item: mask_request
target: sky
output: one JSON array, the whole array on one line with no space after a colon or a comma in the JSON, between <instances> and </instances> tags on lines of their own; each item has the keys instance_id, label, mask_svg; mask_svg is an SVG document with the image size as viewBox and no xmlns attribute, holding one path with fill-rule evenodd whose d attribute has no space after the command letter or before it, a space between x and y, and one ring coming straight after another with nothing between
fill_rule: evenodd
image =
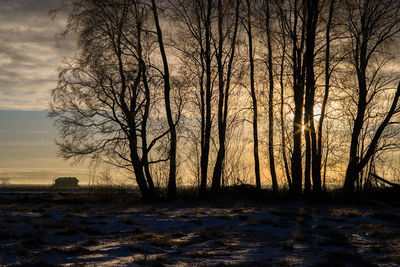
<instances>
[{"instance_id":1,"label":"sky","mask_svg":"<svg viewBox=\"0 0 400 267\"><path fill-rule=\"evenodd\" d=\"M47 112L51 90L57 86L58 72L66 58L73 56L77 51L76 40L71 36L62 36L68 14L68 8L61 9L55 18L51 19L48 11L60 8L63 3L59 0L0 0L0 178L11 178L11 183L51 184L56 177L63 176L76 176L83 183L87 183L88 175L87 165L72 166L67 162L57 157L57 148L54 141L57 137L57 130L47 116Z\"/></svg>"},{"instance_id":2,"label":"sky","mask_svg":"<svg viewBox=\"0 0 400 267\"><path fill-rule=\"evenodd\" d=\"M67 9L62 9L53 21L49 15L49 10L53 10L63 6L59 0L0 0L0 159L0 178L11 178L11 183L23 183L46 184L52 183L53 179L59 176L77 176L83 183L87 179L88 171L85 165L71 167L69 163L57 157L57 148L54 141L57 137L57 131L47 116L47 112L51 89L55 88L57 84L58 71L64 59L73 55L77 51L75 39L69 35L65 37L61 35L65 27L67 15Z\"/></svg>"}]
</instances>

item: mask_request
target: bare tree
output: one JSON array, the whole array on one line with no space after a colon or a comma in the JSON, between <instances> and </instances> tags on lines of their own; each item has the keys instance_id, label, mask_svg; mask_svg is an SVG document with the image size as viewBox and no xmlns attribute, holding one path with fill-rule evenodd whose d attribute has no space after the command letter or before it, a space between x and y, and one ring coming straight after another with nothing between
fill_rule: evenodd
<instances>
[{"instance_id":1,"label":"bare tree","mask_svg":"<svg viewBox=\"0 0 400 267\"><path fill-rule=\"evenodd\" d=\"M199 136L200 142L200 168L199 172L200 176L200 195L204 196L207 189L208 172L210 156L210 147L212 131L212 102L214 74L213 69L213 60L215 57L213 50L212 23L212 19L215 9L213 0L192 1L182 0L169 0L172 18L176 24L177 36L170 38L179 62L186 68L190 67L187 74L192 75L193 80L197 82L190 85L192 98L192 104L199 110L190 110L191 115L195 121L199 116L200 132Z\"/></svg>"},{"instance_id":2,"label":"bare tree","mask_svg":"<svg viewBox=\"0 0 400 267\"><path fill-rule=\"evenodd\" d=\"M322 180L321 177L322 150L322 140L323 124L325 119L328 100L330 88L330 80L332 71L331 62L331 35L332 21L334 13L335 4L335 0L328 0L329 4L328 17L326 24L325 37L325 71L324 75L325 81L325 88L323 96L323 100L321 106L321 112L319 120L318 119L317 144L315 150L313 153L312 163L313 161L312 170L312 174L314 178L317 182ZM328 156L326 152L325 156L325 160L323 180L323 190L326 191L326 174L327 158ZM328 148L325 149L328 151Z\"/></svg>"},{"instance_id":3,"label":"bare tree","mask_svg":"<svg viewBox=\"0 0 400 267\"><path fill-rule=\"evenodd\" d=\"M272 46L271 23L271 1L267 1L263 1L265 16L265 27L267 42L267 48L268 52L267 63L269 84L268 105L268 146L269 166L272 183L272 187L275 192L278 190L278 185L277 181L275 165L274 145L274 115L273 111L274 99L274 86L273 63L273 51ZM286 159L286 154L284 159Z\"/></svg>"},{"instance_id":4,"label":"bare tree","mask_svg":"<svg viewBox=\"0 0 400 267\"><path fill-rule=\"evenodd\" d=\"M252 9L251 2L252 1L246 0L247 22L246 28L247 32L248 40L248 50L250 69L250 88L252 103L252 108L253 116L252 120L253 140L254 169L255 173L256 182L256 186L259 190L261 187L260 167L259 158L259 153L258 122L258 111L256 91L255 87L254 74L253 38L252 29L252 21L251 23L252 17L251 13Z\"/></svg>"},{"instance_id":5,"label":"bare tree","mask_svg":"<svg viewBox=\"0 0 400 267\"><path fill-rule=\"evenodd\" d=\"M303 63L303 58L305 47L305 23L303 15L304 13L306 0L295 0L291 1L285 1L282 3L277 3L277 7L279 12L279 19L280 19L285 33L288 37L289 42L285 45L291 45L292 51L290 58L292 75L292 85L294 96L294 110L293 129L292 133L293 139L293 149L291 163L292 187L293 194L297 196L301 195L302 191L302 182L303 178L302 169L302 137L303 119L305 71L305 67Z\"/></svg>"},{"instance_id":6,"label":"bare tree","mask_svg":"<svg viewBox=\"0 0 400 267\"><path fill-rule=\"evenodd\" d=\"M211 19L213 8L213 0L207 0L206 8L203 7L203 1L202 4L201 10L205 12L205 19L204 23L205 33L205 51L203 45L203 41L204 40L200 39L201 45L201 56L205 62L205 74L206 78L205 87L205 96L204 93L204 89L201 89L202 107L204 115L202 115L202 120L201 143L201 176L200 195L204 195L206 193L207 187L208 170L210 147L212 122L211 119L211 109L212 87L211 66L212 62L211 45Z\"/></svg>"},{"instance_id":7,"label":"bare tree","mask_svg":"<svg viewBox=\"0 0 400 267\"><path fill-rule=\"evenodd\" d=\"M85 157L99 158L110 164L133 171L142 195L145 199L153 199L156 195L153 181L148 165L169 159L158 155L151 159L150 153L157 144L170 131L156 121L161 111L158 106L158 73L152 66L152 38L145 29L149 12L147 7L134 1L71 1L72 10L68 21L67 32L74 32L78 37L81 53L60 72L59 85L52 91L51 110L50 115L59 129L61 138L58 142L61 156L67 159L81 159ZM147 132L151 128L151 135Z\"/></svg>"},{"instance_id":8,"label":"bare tree","mask_svg":"<svg viewBox=\"0 0 400 267\"><path fill-rule=\"evenodd\" d=\"M397 89L395 93L389 109L380 124L376 129L370 142L369 143L365 152L358 156L357 152L360 148L359 138L364 126L367 108L377 96L382 87L376 87L374 81L379 78L379 71L382 67L378 60L374 67L374 60L379 56L384 61L386 53L382 50L388 42L400 32L400 5L399 1L391 0L366 0L354 1L346 0L347 29L351 43L352 61L357 75L358 89L356 102L357 110L353 125L350 148L349 158L344 185L344 191L349 193L354 191L354 185L362 171L374 154L380 138L383 132L390 121L392 116L398 111L397 103L400 92L400 85ZM375 67L375 71L370 70Z\"/></svg>"},{"instance_id":9,"label":"bare tree","mask_svg":"<svg viewBox=\"0 0 400 267\"><path fill-rule=\"evenodd\" d=\"M218 134L219 146L217 154L217 157L214 169L212 181L212 189L214 192L218 191L221 185L221 178L226 148L225 144L229 103L230 86L232 73L232 66L234 62L239 22L239 14L240 0L236 1L234 16L233 31L229 48L224 45L224 41L228 35L230 31L223 32L223 27L224 9L228 8L223 6L222 0L218 0L218 48L216 53L218 69L218 89L219 94L218 109ZM228 57L226 75L224 75L225 71L223 60L224 50L230 51L227 57Z\"/></svg>"},{"instance_id":10,"label":"bare tree","mask_svg":"<svg viewBox=\"0 0 400 267\"><path fill-rule=\"evenodd\" d=\"M168 193L168 197L172 199L176 198L176 168L177 163L176 159L177 151L177 140L176 129L175 125L178 121L178 117L175 121L172 115L170 93L171 90L169 66L164 46L163 36L159 21L158 13L158 9L155 0L152 0L152 9L158 38L157 38L159 46L162 59L164 72L163 71L164 89L164 97L166 113L169 129L170 138L169 161L170 162L169 167Z\"/></svg>"},{"instance_id":11,"label":"bare tree","mask_svg":"<svg viewBox=\"0 0 400 267\"><path fill-rule=\"evenodd\" d=\"M283 164L286 178L289 189L290 191L292 188L292 182L289 165L288 163L286 151L287 151L286 142L286 138L285 117L284 113L285 99L284 95L285 91L284 89L285 87L285 62L287 59L287 53L286 38L284 28L284 24L281 19L279 22L279 29L281 45L282 45L280 50L281 56L280 55L279 74L280 96L280 119L281 141L281 147Z\"/></svg>"},{"instance_id":12,"label":"bare tree","mask_svg":"<svg viewBox=\"0 0 400 267\"><path fill-rule=\"evenodd\" d=\"M319 16L319 0L311 0L306 2L306 20L307 18L306 27L306 49L304 57L304 63L306 70L306 84L305 101L304 124L304 131L306 143L305 168L305 195L310 195L310 183L311 163L313 167L315 161L311 161L311 157L316 158L316 135L314 123L314 107L316 86L315 85L314 58L315 60L315 41L317 29L317 24ZM321 191L321 182L320 175L316 174L320 173L320 169L315 169L315 166L312 173L313 191L318 195ZM313 175L315 171L316 175Z\"/></svg>"}]
</instances>

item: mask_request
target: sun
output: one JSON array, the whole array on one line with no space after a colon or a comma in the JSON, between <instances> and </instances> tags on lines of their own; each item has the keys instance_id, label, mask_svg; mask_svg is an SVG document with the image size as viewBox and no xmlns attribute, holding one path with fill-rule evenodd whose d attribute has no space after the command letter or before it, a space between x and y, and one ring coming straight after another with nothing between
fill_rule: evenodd
<instances>
[{"instance_id":1,"label":"sun","mask_svg":"<svg viewBox=\"0 0 400 267\"><path fill-rule=\"evenodd\" d=\"M321 116L321 109L320 105L315 105L313 111L314 109L314 120L319 121L319 120Z\"/></svg>"}]
</instances>

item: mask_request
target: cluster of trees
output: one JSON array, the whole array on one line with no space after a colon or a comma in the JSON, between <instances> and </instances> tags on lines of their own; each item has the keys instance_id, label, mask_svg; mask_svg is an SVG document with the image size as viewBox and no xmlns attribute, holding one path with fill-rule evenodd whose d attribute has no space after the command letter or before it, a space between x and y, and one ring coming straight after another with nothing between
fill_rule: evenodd
<instances>
[{"instance_id":1,"label":"cluster of trees","mask_svg":"<svg viewBox=\"0 0 400 267\"><path fill-rule=\"evenodd\" d=\"M372 170L383 151L397 149L400 132L396 125L400 108L398 102L400 94L399 73L395 68L399 59L397 39L400 34L400 2L396 0L147 0L70 0L70 11L66 32L76 34L80 51L64 65L60 73L58 86L53 90L49 113L59 130L60 138L57 142L62 158L79 160L89 158L123 168L133 173L143 197L149 199L156 197L158 188L165 180L169 197L174 198L177 193L177 177L183 177L197 187L201 196L209 191L218 192L222 186L244 180L244 173L252 173L257 189L262 187L262 170L268 170L274 192L285 185L294 195L318 196L326 186L327 167L334 157L340 158L339 164L345 169L343 189L349 194L367 183L366 174ZM251 154L246 150L251 145ZM268 164L260 159L267 158Z\"/></svg>"}]
</instances>

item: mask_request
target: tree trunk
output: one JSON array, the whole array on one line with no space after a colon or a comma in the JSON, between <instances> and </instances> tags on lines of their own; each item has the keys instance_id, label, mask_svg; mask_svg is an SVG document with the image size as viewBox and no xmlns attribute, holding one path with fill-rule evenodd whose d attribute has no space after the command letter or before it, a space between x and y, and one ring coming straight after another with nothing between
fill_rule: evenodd
<instances>
[{"instance_id":1,"label":"tree trunk","mask_svg":"<svg viewBox=\"0 0 400 267\"><path fill-rule=\"evenodd\" d=\"M286 153L286 139L285 134L284 113L284 82L283 78L284 72L284 65L286 49L286 40L284 36L283 37L282 43L283 41L282 48L283 48L280 66L280 113L281 135L281 144L282 156L284 163L285 173L288 184L289 189L291 192L292 188L292 183Z\"/></svg>"},{"instance_id":2,"label":"tree trunk","mask_svg":"<svg viewBox=\"0 0 400 267\"><path fill-rule=\"evenodd\" d=\"M135 178L137 183L143 199L147 201L149 201L154 200L155 196L150 191L148 185L146 181L145 175L143 171L143 164L140 162L139 157L136 152L133 151L137 148L134 148L132 144L131 147L131 153L130 155L135 175Z\"/></svg>"},{"instance_id":3,"label":"tree trunk","mask_svg":"<svg viewBox=\"0 0 400 267\"><path fill-rule=\"evenodd\" d=\"M306 37L306 50L304 58L306 70L306 89L304 130L306 143L305 189L305 194L309 196L310 194L310 179L311 167L313 172L312 171L313 190L314 194L319 195L321 190L321 182L320 171L314 161L318 157L316 149L316 137L314 123L315 82L314 67L314 57L316 28L319 14L318 6L320 2L317 0L309 0L306 5L307 14Z\"/></svg>"},{"instance_id":4,"label":"tree trunk","mask_svg":"<svg viewBox=\"0 0 400 267\"><path fill-rule=\"evenodd\" d=\"M200 195L203 196L206 194L207 187L208 169L209 154L211 137L211 99L212 95L211 86L211 20L212 4L212 0L207 0L207 9L205 27L205 46L206 44L205 52L206 74L206 81L205 104L205 115L204 136L203 138L204 142L201 153L201 176Z\"/></svg>"},{"instance_id":5,"label":"tree trunk","mask_svg":"<svg viewBox=\"0 0 400 267\"><path fill-rule=\"evenodd\" d=\"M328 155L329 151L328 146L329 146L328 139L329 141L328 137L329 139L328 132L326 138L327 139L326 146L325 156L324 160L323 173L323 192L326 192L326 179L327 169Z\"/></svg>"},{"instance_id":6,"label":"tree trunk","mask_svg":"<svg viewBox=\"0 0 400 267\"><path fill-rule=\"evenodd\" d=\"M176 198L176 160L177 140L175 123L173 120L171 106L170 93L171 89L170 82L170 78L168 62L164 46L161 27L160 27L157 8L155 1L156 0L152 0L152 8L156 27L157 31L158 42L162 59L164 71L163 75L164 85L164 96L165 106L166 112L170 135L169 164L168 196L171 200Z\"/></svg>"},{"instance_id":7,"label":"tree trunk","mask_svg":"<svg viewBox=\"0 0 400 267\"><path fill-rule=\"evenodd\" d=\"M204 76L206 72L205 62L205 53L203 45L203 38L202 29L201 14L198 14L197 16L199 36L198 40L200 48L200 52L201 74L199 79L200 93L200 107L201 125L200 134L200 161L198 173L199 181L199 191L200 195L204 195L206 191L207 179L203 180L203 174L202 176L203 170L202 165L205 146L205 134L206 114L205 99L204 80Z\"/></svg>"},{"instance_id":8,"label":"tree trunk","mask_svg":"<svg viewBox=\"0 0 400 267\"><path fill-rule=\"evenodd\" d=\"M301 53L303 49L303 36L301 38L300 48L297 43L298 39L297 33L299 13L300 13L297 0L295 0L293 32L292 34L293 48L292 58L293 66L293 81L294 99L295 107L294 111L293 134L293 141L292 168L292 191L295 197L299 197L302 192L302 142L301 135L303 124L303 113L304 91L304 72L303 70ZM304 33L304 26L302 26L302 36Z\"/></svg>"},{"instance_id":9,"label":"tree trunk","mask_svg":"<svg viewBox=\"0 0 400 267\"><path fill-rule=\"evenodd\" d=\"M298 92L295 96L295 112L294 116L293 135L293 142L292 167L292 184L293 192L295 196L300 196L302 191L302 156L301 146L302 116L302 97Z\"/></svg>"},{"instance_id":10,"label":"tree trunk","mask_svg":"<svg viewBox=\"0 0 400 267\"><path fill-rule=\"evenodd\" d=\"M117 34L117 39L115 44L115 48L118 61L118 68L119 74L121 81L121 91L118 95L119 100L122 111L125 115L127 119L129 127L128 134L129 143L130 147L130 155L137 183L141 192L142 197L146 200L152 200L156 197L154 193L155 192L151 192L147 183L143 167L143 158L141 159L139 158L138 149L138 142L136 132L135 121L136 119L134 114L133 116L131 110L134 110L136 107L136 96L137 95L133 94L130 104L125 101L126 97L126 92L128 88L127 83L124 66L122 58L121 38L121 34ZM143 65L139 63L139 74L136 78L133 86L135 91L140 81L141 76L140 72L143 72ZM140 41L140 35L139 38Z\"/></svg>"},{"instance_id":11,"label":"tree trunk","mask_svg":"<svg viewBox=\"0 0 400 267\"><path fill-rule=\"evenodd\" d=\"M272 187L274 192L278 192L278 186L275 167L274 144L274 116L273 111L274 89L274 80L273 73L272 54L271 34L270 23L270 1L267 1L266 6L266 31L267 35L268 57L268 65L269 81L268 116L269 127L268 130L268 141L269 163L270 171L272 183Z\"/></svg>"},{"instance_id":12,"label":"tree trunk","mask_svg":"<svg viewBox=\"0 0 400 267\"><path fill-rule=\"evenodd\" d=\"M150 170L149 165L148 155L147 142L147 123L150 105L150 90L147 81L145 66L143 66L142 74L146 97L145 107L145 111L143 117L142 128L141 132L142 146L142 160L143 162L146 179L147 182L149 187L149 191L153 194L156 195L155 187L154 184Z\"/></svg>"},{"instance_id":13,"label":"tree trunk","mask_svg":"<svg viewBox=\"0 0 400 267\"><path fill-rule=\"evenodd\" d=\"M327 24L326 29L325 68L325 90L323 100L321 107L321 112L320 117L318 123L318 133L316 153L315 157L313 159L313 175L319 175L319 180L321 180L321 174L322 152L322 145L323 123L325 118L326 108L328 101L329 94L330 88L330 33L333 15L335 4L335 0L330 0L329 12ZM327 163L325 162L324 166L323 185L323 191L326 191L326 167ZM325 161L327 161L327 153L326 155ZM325 148L328 149L328 147ZM318 177L315 178L318 179Z\"/></svg>"},{"instance_id":14,"label":"tree trunk","mask_svg":"<svg viewBox=\"0 0 400 267\"><path fill-rule=\"evenodd\" d=\"M225 128L223 124L223 120L224 92L224 68L222 60L223 54L223 43L224 39L223 34L223 19L222 4L222 0L218 0L217 8L218 16L218 49L216 54L218 71L218 93L219 91L218 100L218 133L219 147L216 161L212 178L212 182L211 191L215 193L218 192L221 186L221 177L223 161L225 153Z\"/></svg>"},{"instance_id":15,"label":"tree trunk","mask_svg":"<svg viewBox=\"0 0 400 267\"><path fill-rule=\"evenodd\" d=\"M358 87L357 114L354 121L351 139L349 160L343 189L346 193L350 193L354 191L354 184L376 151L379 140L385 128L393 115L398 112L397 103L400 91L400 83L397 90L390 109L376 131L368 146L366 144L367 151L361 150L357 158L357 152L360 148L360 135L364 127L366 112L368 104L372 101L377 89L373 88L375 83L380 81L375 72L373 77L367 77L369 68L369 62L380 50L385 48L385 43L399 33L400 20L398 16L400 6L397 0L392 1L363 1L355 7L357 9L354 13L354 7L355 6L347 5L350 23L348 25L351 35L353 47L352 53L358 81ZM366 138L361 138L364 142Z\"/></svg>"},{"instance_id":16,"label":"tree trunk","mask_svg":"<svg viewBox=\"0 0 400 267\"><path fill-rule=\"evenodd\" d=\"M356 67L358 82L359 92L358 96L357 109L357 113L356 118L354 122L352 134L351 139L349 161L346 172L345 180L344 185L344 192L348 194L354 191L354 184L357 179L358 181L359 171L358 165L359 159L357 155L357 151L359 147L359 137L363 127L364 123L365 112L367 105L367 93L366 70L367 40L365 37L366 33L362 33L363 38L361 41L360 51L355 54Z\"/></svg>"},{"instance_id":17,"label":"tree trunk","mask_svg":"<svg viewBox=\"0 0 400 267\"><path fill-rule=\"evenodd\" d=\"M150 89L148 85L147 77L146 72L146 67L145 63L143 59L142 51L141 36L142 31L141 24L137 24L137 46L139 66L139 77L141 75L142 80L145 90L145 104L144 102L145 107L143 117L141 130L142 152L142 159L146 180L148 184L150 193L156 195L154 184L149 167L148 158L147 135L147 124L149 115L150 107ZM135 110L132 106L130 110Z\"/></svg>"},{"instance_id":18,"label":"tree trunk","mask_svg":"<svg viewBox=\"0 0 400 267\"><path fill-rule=\"evenodd\" d=\"M253 120L253 147L254 161L254 165L256 184L256 189L261 189L260 167L259 166L258 142L258 116L257 99L255 90L254 73L253 45L251 26L251 9L250 0L246 0L247 4L248 33L249 51L250 73L250 78L251 96L252 100Z\"/></svg>"},{"instance_id":19,"label":"tree trunk","mask_svg":"<svg viewBox=\"0 0 400 267\"><path fill-rule=\"evenodd\" d=\"M344 185L343 188L344 193L347 195L349 195L354 192L355 187L354 186L356 180L358 180L359 171L357 168L357 162L354 161L354 158L353 161L350 161L347 167Z\"/></svg>"},{"instance_id":20,"label":"tree trunk","mask_svg":"<svg viewBox=\"0 0 400 267\"><path fill-rule=\"evenodd\" d=\"M311 142L309 129L306 128L307 126L304 127L305 147L305 156L304 177L304 194L306 198L310 197L311 193ZM304 124L305 125L307 125L307 120L305 115Z\"/></svg>"},{"instance_id":21,"label":"tree trunk","mask_svg":"<svg viewBox=\"0 0 400 267\"><path fill-rule=\"evenodd\" d=\"M223 48L223 33L222 28L223 22L222 5L222 1L218 0L218 21L219 43L217 56L219 80L219 94L218 117L218 124L219 146L218 152L213 174L212 183L212 191L215 193L220 189L226 149L225 142L227 124L230 83L232 70L233 61L235 56L236 39L239 21L239 14L240 0L237 0L235 11L235 21L234 30L231 43L231 52L229 57L228 66L226 77L226 84L224 84L224 70L222 62Z\"/></svg>"},{"instance_id":22,"label":"tree trunk","mask_svg":"<svg viewBox=\"0 0 400 267\"><path fill-rule=\"evenodd\" d=\"M371 159L375 152L380 138L387 125L388 125L393 115L398 112L398 103L400 95L400 82L399 82L395 95L392 102L391 107L387 114L385 118L379 126L372 139L365 154L361 159L355 158L356 161L350 161L346 173L345 182L343 188L344 192L348 194L354 192L354 183L358 178L361 172Z\"/></svg>"}]
</instances>

